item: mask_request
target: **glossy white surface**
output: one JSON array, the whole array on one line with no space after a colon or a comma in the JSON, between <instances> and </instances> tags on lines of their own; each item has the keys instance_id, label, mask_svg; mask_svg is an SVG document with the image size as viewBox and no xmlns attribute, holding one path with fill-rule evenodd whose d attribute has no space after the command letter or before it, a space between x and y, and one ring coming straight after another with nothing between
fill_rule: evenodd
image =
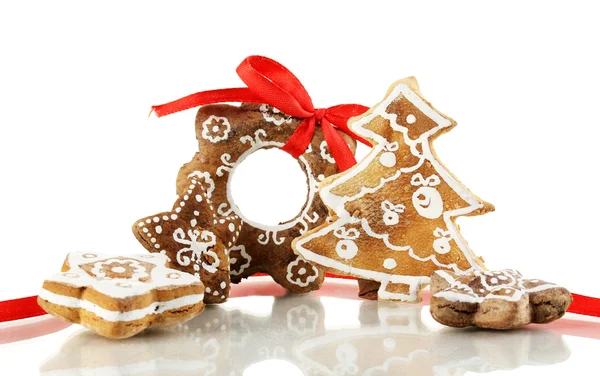
<instances>
[{"instance_id":1,"label":"glossy white surface","mask_svg":"<svg viewBox=\"0 0 600 376\"><path fill-rule=\"evenodd\" d=\"M183 325L169 329L151 330L127 340L108 340L75 325L54 333L39 337L0 345L0 362L3 370L17 371L21 374L60 375L178 375L183 374L206 375L311 375L464 375L497 371L494 375L551 375L593 367L600 345L600 325L598 321L581 321L575 314L546 326L531 325L525 329L505 332L445 328L433 321L425 304L413 305L357 300L355 281L327 280L320 292L299 296L286 296L282 289L266 278L255 278L234 288L232 299L219 306L210 306L200 315ZM65 326L53 317L0 326L0 339L7 342Z\"/></svg>"}]
</instances>

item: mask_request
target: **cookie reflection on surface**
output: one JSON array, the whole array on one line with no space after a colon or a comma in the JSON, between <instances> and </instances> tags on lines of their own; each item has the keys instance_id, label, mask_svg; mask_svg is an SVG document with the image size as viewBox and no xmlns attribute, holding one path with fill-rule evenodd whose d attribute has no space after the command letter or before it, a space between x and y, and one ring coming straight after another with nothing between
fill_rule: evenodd
<instances>
[{"instance_id":1,"label":"cookie reflection on surface","mask_svg":"<svg viewBox=\"0 0 600 376\"><path fill-rule=\"evenodd\" d=\"M420 318L425 306L353 301L355 310L345 310L344 315L357 317L360 325L350 329L327 329L325 323L326 314L323 304L335 304L339 298L324 298L311 294L276 297L272 304L270 316L257 316L236 308L255 303L254 297L237 298L224 305L207 307L204 313L190 321L171 329L150 331L124 341L107 340L87 331L77 333L66 341L58 353L41 366L41 375L122 374L178 374L240 376L261 364L272 364L275 370L281 370L275 365L284 363L288 369L295 367L305 375L365 375L369 376L392 375L463 375L469 372L479 373L512 369L525 365L547 365L565 361L571 355L560 335L550 330L518 330L507 332L443 329L435 332Z\"/></svg>"}]
</instances>

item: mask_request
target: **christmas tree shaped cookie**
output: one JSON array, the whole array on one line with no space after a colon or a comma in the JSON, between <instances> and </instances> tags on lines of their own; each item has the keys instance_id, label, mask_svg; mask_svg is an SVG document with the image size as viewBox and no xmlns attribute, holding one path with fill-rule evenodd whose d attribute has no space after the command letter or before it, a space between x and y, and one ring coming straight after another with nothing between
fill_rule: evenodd
<instances>
[{"instance_id":1,"label":"christmas tree shaped cookie","mask_svg":"<svg viewBox=\"0 0 600 376\"><path fill-rule=\"evenodd\" d=\"M371 152L353 168L323 180L319 193L324 203L330 208L331 218L329 222L302 235L293 242L294 251L310 261L334 273L358 277L362 296L371 299L398 300L413 302L420 300L419 291L428 283L433 272L440 269L462 274L483 268L482 260L473 254L460 234L454 220L459 216L484 214L494 209L492 205L481 200L468 191L439 161L432 147L432 140L451 129L457 123L436 110L421 96L415 78L407 78L392 85L384 100L359 117L351 119L351 127L358 134L368 139L374 146Z\"/></svg>"}]
</instances>

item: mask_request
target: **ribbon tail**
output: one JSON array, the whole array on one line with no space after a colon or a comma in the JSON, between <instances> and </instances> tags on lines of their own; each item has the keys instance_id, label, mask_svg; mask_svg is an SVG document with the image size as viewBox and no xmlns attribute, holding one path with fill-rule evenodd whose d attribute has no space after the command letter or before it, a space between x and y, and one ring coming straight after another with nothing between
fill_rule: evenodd
<instances>
[{"instance_id":1,"label":"ribbon tail","mask_svg":"<svg viewBox=\"0 0 600 376\"><path fill-rule=\"evenodd\" d=\"M186 110L192 108L208 104L228 102L239 102L260 103L264 103L264 101L247 88L230 88L228 89L221 89L198 92L165 104L153 106L150 114L153 112L159 117Z\"/></svg>"},{"instance_id":2,"label":"ribbon tail","mask_svg":"<svg viewBox=\"0 0 600 376\"><path fill-rule=\"evenodd\" d=\"M600 317L600 299L573 293L573 301L567 312L585 315L592 316Z\"/></svg>"},{"instance_id":3,"label":"ribbon tail","mask_svg":"<svg viewBox=\"0 0 600 376\"><path fill-rule=\"evenodd\" d=\"M341 136L327 119L323 118L321 122L321 126L325 140L330 150L332 156L335 160L340 172L342 172L352 167L357 163L352 151L347 143L342 136Z\"/></svg>"},{"instance_id":4,"label":"ribbon tail","mask_svg":"<svg viewBox=\"0 0 600 376\"><path fill-rule=\"evenodd\" d=\"M315 130L315 117L311 117L303 120L286 143L281 149L286 152L290 154L295 158L297 158L304 153L312 141Z\"/></svg>"},{"instance_id":5,"label":"ribbon tail","mask_svg":"<svg viewBox=\"0 0 600 376\"><path fill-rule=\"evenodd\" d=\"M347 134L354 139L370 147L372 147L371 143L364 138L359 136L350 129L348 125L349 119L353 117L358 116L366 112L369 108L365 106L353 104L346 105L339 105L328 108L326 118L336 127L341 131Z\"/></svg>"}]
</instances>

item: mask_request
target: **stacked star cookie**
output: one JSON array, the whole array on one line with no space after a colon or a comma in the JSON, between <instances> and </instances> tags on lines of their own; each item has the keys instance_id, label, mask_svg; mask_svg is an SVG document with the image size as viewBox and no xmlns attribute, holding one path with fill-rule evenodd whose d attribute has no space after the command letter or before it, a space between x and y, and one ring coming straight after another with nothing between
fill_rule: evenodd
<instances>
[{"instance_id":1,"label":"stacked star cookie","mask_svg":"<svg viewBox=\"0 0 600 376\"><path fill-rule=\"evenodd\" d=\"M71 253L66 258L61 272L46 279L38 296L38 304L49 313L74 323L78 323L106 337L115 338L125 338L133 336L148 327L170 326L187 320L195 316L203 310L204 287L200 280L189 274L166 267L166 256L159 254L147 254L132 256L114 256L92 253Z\"/></svg>"}]
</instances>

